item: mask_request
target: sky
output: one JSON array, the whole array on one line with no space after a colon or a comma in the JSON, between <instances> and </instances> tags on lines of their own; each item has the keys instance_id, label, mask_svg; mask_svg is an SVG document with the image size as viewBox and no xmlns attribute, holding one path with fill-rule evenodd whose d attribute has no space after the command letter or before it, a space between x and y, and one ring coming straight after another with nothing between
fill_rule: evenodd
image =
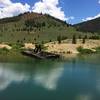
<instances>
[{"instance_id":1,"label":"sky","mask_svg":"<svg viewBox=\"0 0 100 100\"><path fill-rule=\"evenodd\" d=\"M21 13L28 12L28 11L33 12L41 13L41 11L44 15L46 13L61 20L67 21L69 23L74 24L93 19L100 17L100 0L0 0L0 18L11 17L15 16Z\"/></svg>"}]
</instances>

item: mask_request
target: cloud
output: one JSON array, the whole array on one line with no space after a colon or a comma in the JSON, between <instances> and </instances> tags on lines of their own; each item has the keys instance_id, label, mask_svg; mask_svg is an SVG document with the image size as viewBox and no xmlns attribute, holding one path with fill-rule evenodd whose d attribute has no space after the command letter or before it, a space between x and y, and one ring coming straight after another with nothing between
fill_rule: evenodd
<instances>
[{"instance_id":1,"label":"cloud","mask_svg":"<svg viewBox=\"0 0 100 100\"><path fill-rule=\"evenodd\" d=\"M92 17L88 17L84 19L81 20L83 21L87 21L95 19L99 17L100 17L100 13L98 14L97 15Z\"/></svg>"},{"instance_id":2,"label":"cloud","mask_svg":"<svg viewBox=\"0 0 100 100\"><path fill-rule=\"evenodd\" d=\"M41 86L49 90L55 90L57 87L59 79L61 76L63 72L64 68L57 67L57 68L52 69L48 71L48 73L43 72L45 71L39 71L38 73L38 70L35 74L34 80L36 84Z\"/></svg>"},{"instance_id":3,"label":"cloud","mask_svg":"<svg viewBox=\"0 0 100 100\"><path fill-rule=\"evenodd\" d=\"M100 5L100 0L98 2Z\"/></svg>"},{"instance_id":4,"label":"cloud","mask_svg":"<svg viewBox=\"0 0 100 100\"><path fill-rule=\"evenodd\" d=\"M12 4L10 0L0 0L0 7L3 7L8 6Z\"/></svg>"},{"instance_id":5,"label":"cloud","mask_svg":"<svg viewBox=\"0 0 100 100\"><path fill-rule=\"evenodd\" d=\"M27 81L28 77L25 73L18 73L18 72L8 68L6 68L3 66L1 67L0 65L0 91L4 90L13 82L19 83L25 81Z\"/></svg>"},{"instance_id":6,"label":"cloud","mask_svg":"<svg viewBox=\"0 0 100 100\"><path fill-rule=\"evenodd\" d=\"M66 16L63 10L62 11L62 7L59 6L60 2L59 0L44 0L36 2L33 7L32 7L26 3L27 4L23 4L19 2L15 3L10 0L0 0L0 18L11 17L18 15L18 14L30 11L40 13L42 12L44 15L45 13L50 15L61 20L65 20L63 21L67 20L66 21L74 19L74 17L72 16L66 17Z\"/></svg>"},{"instance_id":7,"label":"cloud","mask_svg":"<svg viewBox=\"0 0 100 100\"><path fill-rule=\"evenodd\" d=\"M55 65L57 64L52 65L53 67L45 69L37 68L32 72L24 70L24 69L22 70L16 67L16 68L13 66L19 66L19 64L9 64L11 63L3 64L4 63L0 64L0 93L3 89L4 90L8 87L13 83L17 83L19 84L23 82L28 82L31 78L33 82L34 83L38 86L42 87L49 90L55 90L57 88L59 79L61 77L64 70L64 68L60 66L63 66L63 64ZM21 66L26 66L26 64L21 64ZM59 67L56 67L57 66Z\"/></svg>"},{"instance_id":8,"label":"cloud","mask_svg":"<svg viewBox=\"0 0 100 100\"><path fill-rule=\"evenodd\" d=\"M28 3L24 4L20 3L14 3L10 1L12 0L0 0L0 18L9 17L11 17L19 14L22 13L29 11L30 7L30 5L26 4Z\"/></svg>"},{"instance_id":9,"label":"cloud","mask_svg":"<svg viewBox=\"0 0 100 100\"><path fill-rule=\"evenodd\" d=\"M84 19L81 20L83 21L87 21L95 19L99 17L100 17L100 13L95 16L89 17L88 17ZM98 2L100 5L100 0Z\"/></svg>"},{"instance_id":10,"label":"cloud","mask_svg":"<svg viewBox=\"0 0 100 100\"><path fill-rule=\"evenodd\" d=\"M33 13L34 12L41 13L45 14L45 13L57 18L61 20L67 20L65 21L75 18L73 17L66 17L66 16L63 10L62 11L62 7L59 6L59 0L44 0L36 2L32 8Z\"/></svg>"}]
</instances>

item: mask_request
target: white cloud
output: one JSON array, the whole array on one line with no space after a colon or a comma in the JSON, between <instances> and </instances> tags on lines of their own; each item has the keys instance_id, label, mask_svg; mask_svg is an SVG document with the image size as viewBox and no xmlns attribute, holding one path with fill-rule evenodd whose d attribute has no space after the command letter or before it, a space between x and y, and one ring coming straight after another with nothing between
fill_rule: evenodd
<instances>
[{"instance_id":1,"label":"white cloud","mask_svg":"<svg viewBox=\"0 0 100 100\"><path fill-rule=\"evenodd\" d=\"M41 11L44 15L45 13L57 18L61 20L69 20L75 18L73 17L69 17L67 18L63 10L62 11L62 7L59 7L59 0L41 0L43 1L36 2L33 7L33 9L32 7L33 12L41 13Z\"/></svg>"},{"instance_id":2,"label":"white cloud","mask_svg":"<svg viewBox=\"0 0 100 100\"><path fill-rule=\"evenodd\" d=\"M83 21L87 21L95 19L99 17L100 17L100 13L98 14L97 15L92 17L88 17L84 19L81 20Z\"/></svg>"},{"instance_id":3,"label":"white cloud","mask_svg":"<svg viewBox=\"0 0 100 100\"><path fill-rule=\"evenodd\" d=\"M100 5L100 0L98 2Z\"/></svg>"},{"instance_id":4,"label":"white cloud","mask_svg":"<svg viewBox=\"0 0 100 100\"><path fill-rule=\"evenodd\" d=\"M26 4L28 3L24 4L20 3L14 3L10 1L12 0L0 0L0 18L9 17L11 17L19 14L22 13L29 11L30 7L30 5Z\"/></svg>"},{"instance_id":5,"label":"white cloud","mask_svg":"<svg viewBox=\"0 0 100 100\"><path fill-rule=\"evenodd\" d=\"M10 0L0 0L0 7L3 7L8 6L12 4Z\"/></svg>"},{"instance_id":6,"label":"white cloud","mask_svg":"<svg viewBox=\"0 0 100 100\"><path fill-rule=\"evenodd\" d=\"M84 19L81 20L83 21L87 21L95 19L99 17L100 17L100 13L95 16L89 17L88 17ZM98 2L100 5L100 0Z\"/></svg>"},{"instance_id":7,"label":"white cloud","mask_svg":"<svg viewBox=\"0 0 100 100\"><path fill-rule=\"evenodd\" d=\"M0 18L10 17L15 16L21 13L28 12L26 11L31 11L39 13L42 13L40 12L48 14L52 16L61 20L65 20L63 21L67 20L66 21L74 19L74 18L73 16L67 17L66 16L63 10L62 11L62 7L59 6L59 2L60 4L59 0L44 0L36 2L33 7L29 7L31 6L26 3L27 4L23 4L19 2L15 3L10 0L0 0Z\"/></svg>"},{"instance_id":8,"label":"white cloud","mask_svg":"<svg viewBox=\"0 0 100 100\"><path fill-rule=\"evenodd\" d=\"M28 76L26 74L22 73L16 73L18 72L8 68L6 68L3 66L1 67L0 65L0 91L4 90L13 82L19 83L25 81L29 80L28 79ZM1 65L2 65L2 64L1 63Z\"/></svg>"},{"instance_id":9,"label":"white cloud","mask_svg":"<svg viewBox=\"0 0 100 100\"><path fill-rule=\"evenodd\" d=\"M14 68L14 66L18 66L20 64L16 65L18 64L9 64L11 63L3 64L4 63L0 64L0 91L5 90L9 85L13 83L13 82L17 83L21 84L19 83L30 81L28 80L33 79L32 81L38 86L40 86L46 89L51 90L55 90L57 88L59 79L61 77L64 70L64 69L65 68L61 67L58 66L62 66L62 64L56 65L54 64L52 68L48 69L44 69L38 68L32 72L31 73L27 71L22 70ZM23 63L21 66L25 66ZM57 66L59 67L54 67Z\"/></svg>"},{"instance_id":10,"label":"white cloud","mask_svg":"<svg viewBox=\"0 0 100 100\"><path fill-rule=\"evenodd\" d=\"M59 78L60 78L64 69L64 68L57 67L57 68L52 69L47 72L49 73L45 73L42 69L42 71L37 71L35 74L34 80L36 84L41 86L49 90L55 90L57 87Z\"/></svg>"}]
</instances>

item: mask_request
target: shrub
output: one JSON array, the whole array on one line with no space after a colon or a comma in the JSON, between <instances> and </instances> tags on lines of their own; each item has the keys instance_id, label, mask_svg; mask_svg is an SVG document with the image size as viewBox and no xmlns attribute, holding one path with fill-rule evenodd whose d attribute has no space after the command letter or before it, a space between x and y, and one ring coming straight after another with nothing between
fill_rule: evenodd
<instances>
[{"instance_id":1,"label":"shrub","mask_svg":"<svg viewBox=\"0 0 100 100\"><path fill-rule=\"evenodd\" d=\"M100 47L98 47L94 49L97 51L95 52L100 53Z\"/></svg>"},{"instance_id":2,"label":"shrub","mask_svg":"<svg viewBox=\"0 0 100 100\"><path fill-rule=\"evenodd\" d=\"M88 38L90 39L99 40L100 38L100 36L94 35Z\"/></svg>"},{"instance_id":3,"label":"shrub","mask_svg":"<svg viewBox=\"0 0 100 100\"><path fill-rule=\"evenodd\" d=\"M12 44L12 48L15 50L21 50L21 47L25 46L24 45L20 43L15 43L17 44Z\"/></svg>"},{"instance_id":4,"label":"shrub","mask_svg":"<svg viewBox=\"0 0 100 100\"><path fill-rule=\"evenodd\" d=\"M1 48L0 50L0 54L4 53L8 53L10 51L8 49L4 47L5 48Z\"/></svg>"},{"instance_id":5,"label":"shrub","mask_svg":"<svg viewBox=\"0 0 100 100\"><path fill-rule=\"evenodd\" d=\"M84 49L84 48L80 46L80 47L77 48L78 52L80 52L82 54L89 54L94 53L92 50L88 49Z\"/></svg>"}]
</instances>

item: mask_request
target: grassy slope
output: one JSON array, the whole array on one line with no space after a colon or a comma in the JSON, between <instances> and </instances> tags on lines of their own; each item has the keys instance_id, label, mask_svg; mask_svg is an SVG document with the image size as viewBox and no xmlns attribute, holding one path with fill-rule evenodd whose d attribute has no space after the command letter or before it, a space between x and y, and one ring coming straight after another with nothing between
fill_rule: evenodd
<instances>
[{"instance_id":1,"label":"grassy slope","mask_svg":"<svg viewBox=\"0 0 100 100\"><path fill-rule=\"evenodd\" d=\"M48 15L44 15L35 13L27 13L11 18L1 19L0 22L0 42L7 42L11 43L22 42L20 43L29 42L43 42L41 41L49 42L51 40L56 40L58 35L65 36L69 38L72 38L73 34L76 34L78 36L83 33L79 32L78 33L75 29L64 22L60 20L54 18ZM27 25L24 23L29 22L29 24ZM29 31L30 27L32 30ZM43 25L41 27L41 24L45 24Z\"/></svg>"}]
</instances>

